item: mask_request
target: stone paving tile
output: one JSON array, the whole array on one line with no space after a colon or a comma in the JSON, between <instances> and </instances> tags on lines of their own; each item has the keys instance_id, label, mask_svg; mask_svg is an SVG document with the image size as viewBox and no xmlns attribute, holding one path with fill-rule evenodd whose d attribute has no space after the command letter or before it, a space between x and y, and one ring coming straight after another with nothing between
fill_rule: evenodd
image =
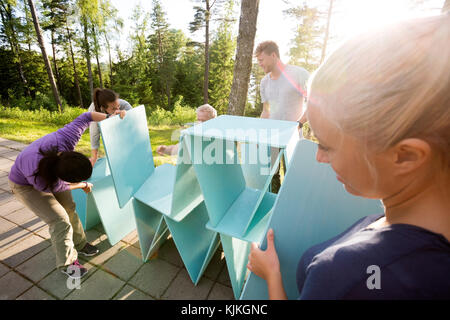
<instances>
[{"instance_id":1,"label":"stone paving tile","mask_svg":"<svg viewBox=\"0 0 450 320\"><path fill-rule=\"evenodd\" d=\"M126 243L131 245L135 242L138 237L137 230L135 230L131 232L120 241L122 241Z\"/></svg>"},{"instance_id":2,"label":"stone paving tile","mask_svg":"<svg viewBox=\"0 0 450 320\"><path fill-rule=\"evenodd\" d=\"M219 283L215 283L208 297L208 300L235 300L234 296L233 291L231 287L225 286Z\"/></svg>"},{"instance_id":3,"label":"stone paving tile","mask_svg":"<svg viewBox=\"0 0 450 320\"><path fill-rule=\"evenodd\" d=\"M2 154L1 156L13 161L15 161L20 152L21 151L14 150L12 150Z\"/></svg>"},{"instance_id":4,"label":"stone paving tile","mask_svg":"<svg viewBox=\"0 0 450 320\"><path fill-rule=\"evenodd\" d=\"M30 235L30 236L20 241L16 244L3 251L0 252L0 259L6 264L11 267L15 267L19 265L41 251L50 246L50 242L45 240L38 236L34 235Z\"/></svg>"},{"instance_id":5,"label":"stone paving tile","mask_svg":"<svg viewBox=\"0 0 450 320\"><path fill-rule=\"evenodd\" d=\"M7 148L2 145L1 146L1 141L0 144L0 156L1 156L5 153L7 153L11 151L11 149Z\"/></svg>"},{"instance_id":6,"label":"stone paving tile","mask_svg":"<svg viewBox=\"0 0 450 320\"><path fill-rule=\"evenodd\" d=\"M36 234L44 238L45 239L50 240L51 237L49 231L49 227L50 226L46 225L45 226L33 232L37 233Z\"/></svg>"},{"instance_id":7,"label":"stone paving tile","mask_svg":"<svg viewBox=\"0 0 450 320\"><path fill-rule=\"evenodd\" d=\"M196 287L190 278L186 269L182 269L178 274L174 281L170 285L166 292L163 294L162 299L166 300L202 300L206 299L213 285L213 281L206 278L202 277Z\"/></svg>"},{"instance_id":8,"label":"stone paving tile","mask_svg":"<svg viewBox=\"0 0 450 320\"><path fill-rule=\"evenodd\" d=\"M62 273L60 269L56 269L52 272L38 283L37 282L38 286L53 295L59 299L63 299L70 293L74 290L79 290L77 289L72 289L68 288L67 283L71 281L68 276ZM95 267L87 263L83 263L83 266L88 269L88 274L84 276L81 280L81 285L94 274L99 270Z\"/></svg>"},{"instance_id":9,"label":"stone paving tile","mask_svg":"<svg viewBox=\"0 0 450 320\"><path fill-rule=\"evenodd\" d=\"M159 299L176 276L180 269L181 268L176 267L171 264L160 259L152 259L143 265L137 273L132 278L128 283L132 285L155 298Z\"/></svg>"},{"instance_id":10,"label":"stone paving tile","mask_svg":"<svg viewBox=\"0 0 450 320\"><path fill-rule=\"evenodd\" d=\"M213 256L206 269L203 275L203 276L215 281L226 263L225 260L222 249L220 246Z\"/></svg>"},{"instance_id":11,"label":"stone paving tile","mask_svg":"<svg viewBox=\"0 0 450 320\"><path fill-rule=\"evenodd\" d=\"M18 210L24 208L24 205L20 202L14 199L14 197L11 193L12 198L13 197L11 201L4 203L1 205L0 206L0 216L4 216L9 215Z\"/></svg>"},{"instance_id":12,"label":"stone paving tile","mask_svg":"<svg viewBox=\"0 0 450 320\"><path fill-rule=\"evenodd\" d=\"M10 268L0 263L0 277L1 277L7 273L11 270Z\"/></svg>"},{"instance_id":13,"label":"stone paving tile","mask_svg":"<svg viewBox=\"0 0 450 320\"><path fill-rule=\"evenodd\" d=\"M14 199L14 195L10 192L9 192L3 191L5 192L0 192L0 205L2 205ZM0 208L0 214L2 213L1 206Z\"/></svg>"},{"instance_id":14,"label":"stone paving tile","mask_svg":"<svg viewBox=\"0 0 450 320\"><path fill-rule=\"evenodd\" d=\"M10 149L24 150L23 149L28 146L27 145L19 142L5 139L4 138L1 142L0 140L0 146L6 147Z\"/></svg>"},{"instance_id":15,"label":"stone paving tile","mask_svg":"<svg viewBox=\"0 0 450 320\"><path fill-rule=\"evenodd\" d=\"M218 282L226 286L232 287L231 286L231 282L229 276L228 270L226 265L225 263L225 267L222 270L217 280L217 282Z\"/></svg>"},{"instance_id":16,"label":"stone paving tile","mask_svg":"<svg viewBox=\"0 0 450 320\"><path fill-rule=\"evenodd\" d=\"M16 211L5 216L5 218L19 225L25 224L27 222L34 219L38 219L40 220L32 211L25 207L20 209Z\"/></svg>"},{"instance_id":17,"label":"stone paving tile","mask_svg":"<svg viewBox=\"0 0 450 320\"><path fill-rule=\"evenodd\" d=\"M54 252L51 246L36 255L19 266L14 268L19 272L36 283L38 282L51 272L56 269L56 257Z\"/></svg>"},{"instance_id":18,"label":"stone paving tile","mask_svg":"<svg viewBox=\"0 0 450 320\"><path fill-rule=\"evenodd\" d=\"M36 286L33 286L33 287L17 298L17 300L55 300L55 298L54 298L44 291Z\"/></svg>"},{"instance_id":19,"label":"stone paving tile","mask_svg":"<svg viewBox=\"0 0 450 320\"><path fill-rule=\"evenodd\" d=\"M119 241L115 246L111 246L107 239L106 235L102 235L100 241L101 242L95 241L91 244L95 245L99 249L99 253L92 257L87 257L80 255L79 257L80 261L86 261L90 263L98 266L103 264L115 255L122 249L127 245Z\"/></svg>"},{"instance_id":20,"label":"stone paving tile","mask_svg":"<svg viewBox=\"0 0 450 320\"><path fill-rule=\"evenodd\" d=\"M10 300L15 299L23 293L33 285L32 283L19 275L13 271L7 272L7 274L0 278L0 300Z\"/></svg>"},{"instance_id":21,"label":"stone paving tile","mask_svg":"<svg viewBox=\"0 0 450 320\"><path fill-rule=\"evenodd\" d=\"M4 171L9 171L14 163L15 162L11 160L6 158L1 158L0 156L0 169Z\"/></svg>"},{"instance_id":22,"label":"stone paving tile","mask_svg":"<svg viewBox=\"0 0 450 320\"><path fill-rule=\"evenodd\" d=\"M138 249L131 246L128 246L115 255L102 266L101 268L114 274L123 280L128 281L144 263L142 260L140 251Z\"/></svg>"},{"instance_id":23,"label":"stone paving tile","mask_svg":"<svg viewBox=\"0 0 450 320\"><path fill-rule=\"evenodd\" d=\"M86 300L100 300L111 299L125 284L125 282L102 270L99 270L94 274L81 285L81 289L75 290L68 295L64 300L77 300L81 299Z\"/></svg>"},{"instance_id":24,"label":"stone paving tile","mask_svg":"<svg viewBox=\"0 0 450 320\"><path fill-rule=\"evenodd\" d=\"M165 242L158 251L158 258L162 259L175 265L181 268L185 265L184 264L172 238L169 239L165 241Z\"/></svg>"},{"instance_id":25,"label":"stone paving tile","mask_svg":"<svg viewBox=\"0 0 450 320\"><path fill-rule=\"evenodd\" d=\"M18 243L32 234L29 230L24 229L18 226L14 227L14 228L2 233L0 233L0 252L1 252Z\"/></svg>"},{"instance_id":26,"label":"stone paving tile","mask_svg":"<svg viewBox=\"0 0 450 320\"><path fill-rule=\"evenodd\" d=\"M129 285L126 285L114 298L114 300L154 300L151 296L147 295L139 290Z\"/></svg>"},{"instance_id":27,"label":"stone paving tile","mask_svg":"<svg viewBox=\"0 0 450 320\"><path fill-rule=\"evenodd\" d=\"M17 226L13 223L7 220L0 217L0 234L5 232Z\"/></svg>"},{"instance_id":28,"label":"stone paving tile","mask_svg":"<svg viewBox=\"0 0 450 320\"><path fill-rule=\"evenodd\" d=\"M48 225L38 217L37 216L33 216L35 217L25 222L20 224L19 226L28 230L32 232L36 232L46 226L48 227Z\"/></svg>"}]
</instances>

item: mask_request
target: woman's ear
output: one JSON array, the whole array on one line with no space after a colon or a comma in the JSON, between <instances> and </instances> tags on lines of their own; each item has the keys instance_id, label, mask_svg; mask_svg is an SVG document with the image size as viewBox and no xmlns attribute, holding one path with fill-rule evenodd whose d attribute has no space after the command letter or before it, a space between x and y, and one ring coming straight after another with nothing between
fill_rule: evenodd
<instances>
[{"instance_id":1,"label":"woman's ear","mask_svg":"<svg viewBox=\"0 0 450 320\"><path fill-rule=\"evenodd\" d=\"M408 138L410 139L405 139L396 144L392 149L394 172L395 175L400 175L404 174L409 173L417 169L430 160L431 156L431 148L429 144L425 141L421 139L415 138Z\"/></svg>"}]
</instances>

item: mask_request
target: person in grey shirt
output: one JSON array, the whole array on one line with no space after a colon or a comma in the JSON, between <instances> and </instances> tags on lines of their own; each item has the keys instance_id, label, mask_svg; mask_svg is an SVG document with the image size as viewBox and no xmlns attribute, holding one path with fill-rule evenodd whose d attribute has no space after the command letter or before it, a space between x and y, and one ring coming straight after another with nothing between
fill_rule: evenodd
<instances>
[{"instance_id":1,"label":"person in grey shirt","mask_svg":"<svg viewBox=\"0 0 450 320\"><path fill-rule=\"evenodd\" d=\"M278 45L272 41L266 41L259 44L254 52L260 66L266 74L260 84L260 90L261 100L263 104L263 110L260 117L278 120L299 121L299 131L305 121L303 106L303 102L306 96L306 85L309 75L308 71L303 68L297 66L281 63ZM281 185L279 168L273 178L271 191L277 193ZM278 148L271 148L271 163L273 165L278 155Z\"/></svg>"},{"instance_id":2,"label":"person in grey shirt","mask_svg":"<svg viewBox=\"0 0 450 320\"><path fill-rule=\"evenodd\" d=\"M260 89L261 98L263 105L263 110L261 114L261 118L267 118L279 120L295 121L299 121L303 114L303 102L306 95L306 85L309 75L308 71L303 68L293 65L283 64L280 58L278 46L274 41L266 41L259 44L255 52L259 65L267 75L261 80Z\"/></svg>"},{"instance_id":3,"label":"person in grey shirt","mask_svg":"<svg viewBox=\"0 0 450 320\"><path fill-rule=\"evenodd\" d=\"M87 110L90 112L94 111L111 115L117 110L129 110L133 107L126 101L122 99L119 99L119 95L115 92L113 90L96 88L93 95L93 101ZM99 127L97 122L91 122L89 129L90 133L91 149L91 156L90 160L93 167L98 159L98 151L100 144L100 132Z\"/></svg>"}]
</instances>

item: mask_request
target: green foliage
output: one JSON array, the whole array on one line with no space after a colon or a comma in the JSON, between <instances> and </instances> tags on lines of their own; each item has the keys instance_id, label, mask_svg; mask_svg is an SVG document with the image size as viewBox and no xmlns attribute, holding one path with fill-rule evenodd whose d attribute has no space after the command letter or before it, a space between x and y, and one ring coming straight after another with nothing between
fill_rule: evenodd
<instances>
[{"instance_id":1,"label":"green foliage","mask_svg":"<svg viewBox=\"0 0 450 320\"><path fill-rule=\"evenodd\" d=\"M153 109L153 111L147 111L148 117L148 123L151 125L182 125L196 120L196 114L195 109L187 106L183 106L182 103L183 98L180 95L176 100L174 104L174 108L172 112L159 107L158 106Z\"/></svg>"},{"instance_id":2,"label":"green foliage","mask_svg":"<svg viewBox=\"0 0 450 320\"><path fill-rule=\"evenodd\" d=\"M210 65L209 88L209 104L215 107L219 115L227 113L229 97L233 80L234 57L236 46L236 40L233 36L231 22L233 18L233 6L234 2L230 1L228 5L228 9L224 16L216 34L213 39L210 49Z\"/></svg>"},{"instance_id":3,"label":"green foliage","mask_svg":"<svg viewBox=\"0 0 450 320\"><path fill-rule=\"evenodd\" d=\"M61 126L71 122L74 119L81 114L86 111L85 109L69 107L66 107L63 113L60 113L56 111L50 111L41 107L42 108L31 110L24 110L17 107L11 108L0 106L0 118L6 118L22 120L30 120L35 121Z\"/></svg>"},{"instance_id":4,"label":"green foliage","mask_svg":"<svg viewBox=\"0 0 450 320\"><path fill-rule=\"evenodd\" d=\"M305 4L286 10L285 14L292 17L298 21L299 23L295 31L294 37L291 41L292 46L289 51L290 60L289 64L297 65L302 67L309 71L315 70L320 65L320 53L323 43L324 25L319 10L313 7L309 7L305 2Z\"/></svg>"}]
</instances>

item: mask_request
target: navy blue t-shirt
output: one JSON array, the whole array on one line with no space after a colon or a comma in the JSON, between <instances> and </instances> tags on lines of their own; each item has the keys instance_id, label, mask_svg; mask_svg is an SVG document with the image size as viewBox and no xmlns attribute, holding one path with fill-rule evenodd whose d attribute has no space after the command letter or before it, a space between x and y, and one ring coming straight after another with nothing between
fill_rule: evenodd
<instances>
[{"instance_id":1,"label":"navy blue t-shirt","mask_svg":"<svg viewBox=\"0 0 450 320\"><path fill-rule=\"evenodd\" d=\"M298 265L297 274L297 284L301 299L437 299L450 299L450 242L443 236L413 225L401 224L396 224L376 229L366 227L385 215L369 215L359 220L347 230L341 234L323 243L313 246L304 253ZM379 288L372 288L378 284Z\"/></svg>"}]
</instances>

